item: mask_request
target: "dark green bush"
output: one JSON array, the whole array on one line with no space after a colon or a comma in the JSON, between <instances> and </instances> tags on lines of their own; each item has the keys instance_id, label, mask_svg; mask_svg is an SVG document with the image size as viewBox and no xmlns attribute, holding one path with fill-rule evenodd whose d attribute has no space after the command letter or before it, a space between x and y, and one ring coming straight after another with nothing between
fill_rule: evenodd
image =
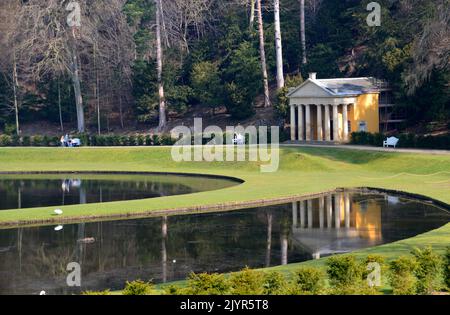
<instances>
[{"instance_id":1,"label":"dark green bush","mask_svg":"<svg viewBox=\"0 0 450 315\"><path fill-rule=\"evenodd\" d=\"M324 288L324 273L320 270L316 268L308 267L303 267L295 272L293 279L294 290L298 289L300 294L317 294L321 292Z\"/></svg>"},{"instance_id":2,"label":"dark green bush","mask_svg":"<svg viewBox=\"0 0 450 315\"><path fill-rule=\"evenodd\" d=\"M146 135L145 138L145 145L147 146L151 146L152 144L152 136L148 135Z\"/></svg>"},{"instance_id":3,"label":"dark green bush","mask_svg":"<svg viewBox=\"0 0 450 315\"><path fill-rule=\"evenodd\" d=\"M231 288L231 295L260 295L264 292L263 288L263 284L264 276L261 272L252 270L248 268L246 268L240 272L232 273L229 279L229 283Z\"/></svg>"},{"instance_id":4,"label":"dark green bush","mask_svg":"<svg viewBox=\"0 0 450 315\"><path fill-rule=\"evenodd\" d=\"M39 135L36 135L31 137L31 145L34 146L43 146L43 137Z\"/></svg>"},{"instance_id":5,"label":"dark green bush","mask_svg":"<svg viewBox=\"0 0 450 315\"><path fill-rule=\"evenodd\" d=\"M340 255L336 256L333 256L327 259L326 263L327 267L327 272L330 282L331 286L347 286L352 285L356 283L361 282L363 273L363 269L361 265L357 261L355 257L351 255Z\"/></svg>"},{"instance_id":6,"label":"dark green bush","mask_svg":"<svg viewBox=\"0 0 450 315\"><path fill-rule=\"evenodd\" d=\"M143 135L137 135L136 138L136 145L141 146L145 145L145 136Z\"/></svg>"},{"instance_id":7,"label":"dark green bush","mask_svg":"<svg viewBox=\"0 0 450 315\"><path fill-rule=\"evenodd\" d=\"M444 271L444 280L448 290L450 291L450 246L448 246L446 252L444 256L444 265L443 263Z\"/></svg>"},{"instance_id":8,"label":"dark green bush","mask_svg":"<svg viewBox=\"0 0 450 315\"><path fill-rule=\"evenodd\" d=\"M415 276L415 272L418 267L418 263L414 257L406 256L402 256L397 259L389 263L389 269L390 270L389 277L389 281L395 295L414 295L417 291L417 279Z\"/></svg>"},{"instance_id":9,"label":"dark green bush","mask_svg":"<svg viewBox=\"0 0 450 315\"><path fill-rule=\"evenodd\" d=\"M14 134L11 137L11 146L20 146L21 142L20 144L20 137L18 135Z\"/></svg>"},{"instance_id":10,"label":"dark green bush","mask_svg":"<svg viewBox=\"0 0 450 315\"><path fill-rule=\"evenodd\" d=\"M287 287L287 282L285 278L281 273L273 271L267 273L265 273L263 279L263 294L268 295L275 295L284 294Z\"/></svg>"},{"instance_id":11,"label":"dark green bush","mask_svg":"<svg viewBox=\"0 0 450 315\"><path fill-rule=\"evenodd\" d=\"M163 146L170 146L174 144L175 142L171 137L170 135L162 135L161 137L160 144Z\"/></svg>"},{"instance_id":12,"label":"dark green bush","mask_svg":"<svg viewBox=\"0 0 450 315\"><path fill-rule=\"evenodd\" d=\"M14 124L5 124L4 129L4 131L6 135L10 135L10 136L15 134L17 135L16 125Z\"/></svg>"},{"instance_id":13,"label":"dark green bush","mask_svg":"<svg viewBox=\"0 0 450 315\"><path fill-rule=\"evenodd\" d=\"M0 135L0 146L4 147L9 146L10 146L12 142L11 137L12 136L6 135Z\"/></svg>"},{"instance_id":14,"label":"dark green bush","mask_svg":"<svg viewBox=\"0 0 450 315\"><path fill-rule=\"evenodd\" d=\"M137 145L137 141L136 136L132 135L129 135L127 141L127 145L130 146L135 146Z\"/></svg>"},{"instance_id":15,"label":"dark green bush","mask_svg":"<svg viewBox=\"0 0 450 315\"><path fill-rule=\"evenodd\" d=\"M149 295L151 294L153 289L153 285L149 282L145 282L141 280L135 280L137 281L128 282L127 280L125 289L122 292L123 295Z\"/></svg>"},{"instance_id":16,"label":"dark green bush","mask_svg":"<svg viewBox=\"0 0 450 315\"><path fill-rule=\"evenodd\" d=\"M155 146L160 145L160 143L161 145L160 138L159 136L155 134L156 135L152 135L152 145Z\"/></svg>"},{"instance_id":17,"label":"dark green bush","mask_svg":"<svg viewBox=\"0 0 450 315\"><path fill-rule=\"evenodd\" d=\"M30 146L31 144L31 140L29 136L23 136L21 140L21 145L24 146Z\"/></svg>"},{"instance_id":18,"label":"dark green bush","mask_svg":"<svg viewBox=\"0 0 450 315\"><path fill-rule=\"evenodd\" d=\"M417 267L414 271L418 281L417 286L417 292L420 294L430 294L439 288L439 284L440 274L442 262L441 258L438 254L433 251L431 247L427 247L423 249L415 248L412 252L412 254L415 258L417 262Z\"/></svg>"},{"instance_id":19,"label":"dark green bush","mask_svg":"<svg viewBox=\"0 0 450 315\"><path fill-rule=\"evenodd\" d=\"M198 295L223 295L228 293L230 288L223 274L211 274L203 273L199 274L191 273L188 279L188 287L186 292L183 293Z\"/></svg>"}]
</instances>

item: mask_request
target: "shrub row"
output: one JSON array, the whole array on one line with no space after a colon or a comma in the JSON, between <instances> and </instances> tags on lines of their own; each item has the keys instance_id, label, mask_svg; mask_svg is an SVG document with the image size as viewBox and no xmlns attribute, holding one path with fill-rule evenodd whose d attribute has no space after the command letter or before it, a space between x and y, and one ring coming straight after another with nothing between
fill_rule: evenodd
<instances>
[{"instance_id":1,"label":"shrub row","mask_svg":"<svg viewBox=\"0 0 450 315\"><path fill-rule=\"evenodd\" d=\"M52 136L42 136L38 135L34 136L25 136L21 137L14 135L13 136L7 135L0 135L0 147L17 146L42 146L53 147L60 146L60 138Z\"/></svg>"},{"instance_id":2,"label":"shrub row","mask_svg":"<svg viewBox=\"0 0 450 315\"><path fill-rule=\"evenodd\" d=\"M90 135L82 134L80 135L73 135L73 138L80 138L83 146L151 146L172 145L176 142L167 135L158 136L160 135ZM23 137L6 135L0 135L0 147L23 146L23 147L32 146L55 147L61 146L60 137L56 136L42 136L38 135L32 136L21 136Z\"/></svg>"},{"instance_id":3,"label":"shrub row","mask_svg":"<svg viewBox=\"0 0 450 315\"><path fill-rule=\"evenodd\" d=\"M73 135L72 138L79 138L81 141L83 146L159 146L167 146L174 145L177 141L176 139L172 139L170 135L145 135L141 134L131 135L96 135L80 134L78 135ZM0 147L19 146L39 146L54 147L61 146L60 137L56 136L42 136L38 135L32 136L24 136L20 137L15 135L0 135ZM227 134L222 134L223 143L227 143ZM212 140L210 139L202 139L202 144L207 144ZM270 129L267 136L267 143L271 142ZM246 143L249 143L249 136L246 134ZM191 144L195 144L193 135L191 138Z\"/></svg>"},{"instance_id":4,"label":"shrub row","mask_svg":"<svg viewBox=\"0 0 450 315\"><path fill-rule=\"evenodd\" d=\"M431 247L421 249L415 248L409 256L402 256L386 264L384 257L377 255L370 255L359 261L354 255L339 255L328 258L326 262L326 273L322 269L311 267L301 267L288 277L279 272L272 271L268 272L251 270L247 268L239 272L232 273L228 276L216 273L210 274L205 273L197 274L193 273L189 276L186 287L169 286L164 288L165 294L172 295L288 295L330 294L335 295L376 295L381 294L380 288L369 285L369 280L374 269L368 268L371 263L378 263L381 279L389 282L394 294L401 295L424 294L430 294L446 286L450 291L450 246L447 250L446 254L442 257L434 252ZM133 282L127 282L123 295L147 295L153 293L153 284L138 280ZM109 290L101 292L87 292L84 294L108 294Z\"/></svg>"},{"instance_id":5,"label":"shrub row","mask_svg":"<svg viewBox=\"0 0 450 315\"><path fill-rule=\"evenodd\" d=\"M396 136L399 140L398 147L403 148L416 148L437 149L450 150L450 134L438 136L425 136L413 134L401 134ZM383 141L386 140L387 136L381 133L353 132L351 135L351 144L362 145L383 146Z\"/></svg>"}]
</instances>

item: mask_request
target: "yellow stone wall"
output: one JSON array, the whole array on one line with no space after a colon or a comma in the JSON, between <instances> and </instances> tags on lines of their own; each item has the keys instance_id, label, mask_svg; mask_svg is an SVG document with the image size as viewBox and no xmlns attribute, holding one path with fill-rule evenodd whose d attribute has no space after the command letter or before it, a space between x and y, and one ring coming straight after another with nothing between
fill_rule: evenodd
<instances>
[{"instance_id":1,"label":"yellow stone wall","mask_svg":"<svg viewBox=\"0 0 450 315\"><path fill-rule=\"evenodd\" d=\"M365 211L362 210L359 203L352 203L353 215L352 222L355 222L355 227L360 231L359 233L360 237L372 240L379 240L382 238L382 234L381 205L374 200L370 200Z\"/></svg>"},{"instance_id":2,"label":"yellow stone wall","mask_svg":"<svg viewBox=\"0 0 450 315\"><path fill-rule=\"evenodd\" d=\"M349 115L349 120L351 123L351 132L357 132L358 130L360 121L365 121L367 125L367 131L371 133L375 133L379 132L380 128L379 115L379 94L375 93L373 94L367 94L361 95L357 98L357 102L354 106L350 106Z\"/></svg>"}]
</instances>

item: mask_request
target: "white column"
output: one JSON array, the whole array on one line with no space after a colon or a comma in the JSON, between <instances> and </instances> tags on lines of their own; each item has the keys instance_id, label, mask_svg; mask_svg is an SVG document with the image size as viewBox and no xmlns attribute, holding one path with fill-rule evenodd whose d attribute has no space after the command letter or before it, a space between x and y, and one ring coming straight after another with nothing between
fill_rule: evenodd
<instances>
[{"instance_id":1,"label":"white column","mask_svg":"<svg viewBox=\"0 0 450 315\"><path fill-rule=\"evenodd\" d=\"M313 227L313 211L312 200L308 200L307 202L308 212L308 228L312 229Z\"/></svg>"},{"instance_id":2,"label":"white column","mask_svg":"<svg viewBox=\"0 0 450 315\"><path fill-rule=\"evenodd\" d=\"M297 220L297 214L298 210L297 206L297 202L292 202L292 211L293 223L293 227L296 228L298 223Z\"/></svg>"},{"instance_id":3,"label":"white column","mask_svg":"<svg viewBox=\"0 0 450 315\"><path fill-rule=\"evenodd\" d=\"M343 106L343 139L344 141L348 141L349 140L348 123L348 106L349 105L345 104Z\"/></svg>"},{"instance_id":4,"label":"white column","mask_svg":"<svg viewBox=\"0 0 450 315\"><path fill-rule=\"evenodd\" d=\"M345 193L344 197L345 213L345 226L348 230L350 227L350 200L349 193Z\"/></svg>"},{"instance_id":5,"label":"white column","mask_svg":"<svg viewBox=\"0 0 450 315\"><path fill-rule=\"evenodd\" d=\"M305 203L304 201L300 201L300 226L301 228L305 228Z\"/></svg>"},{"instance_id":6,"label":"white column","mask_svg":"<svg viewBox=\"0 0 450 315\"><path fill-rule=\"evenodd\" d=\"M306 141L311 141L311 116L310 105L305 105L305 118L306 136Z\"/></svg>"},{"instance_id":7,"label":"white column","mask_svg":"<svg viewBox=\"0 0 450 315\"><path fill-rule=\"evenodd\" d=\"M341 140L339 138L339 130L338 113L338 105L332 105L333 109L333 141L337 142L337 141Z\"/></svg>"},{"instance_id":8,"label":"white column","mask_svg":"<svg viewBox=\"0 0 450 315\"><path fill-rule=\"evenodd\" d=\"M338 230L340 227L340 215L341 195L339 194L335 194L334 202L335 220L335 226Z\"/></svg>"},{"instance_id":9,"label":"white column","mask_svg":"<svg viewBox=\"0 0 450 315\"><path fill-rule=\"evenodd\" d=\"M322 230L324 227L324 209L325 211L324 205L325 207L324 197L320 197L319 200L319 225Z\"/></svg>"},{"instance_id":10,"label":"white column","mask_svg":"<svg viewBox=\"0 0 450 315\"><path fill-rule=\"evenodd\" d=\"M331 139L331 135L330 118L330 114L329 105L326 104L324 105L325 109L325 115L324 119L325 127L325 141L330 141Z\"/></svg>"},{"instance_id":11,"label":"white column","mask_svg":"<svg viewBox=\"0 0 450 315\"><path fill-rule=\"evenodd\" d=\"M322 117L322 107L320 104L316 106L317 110L317 140L319 141L323 141L323 134Z\"/></svg>"},{"instance_id":12,"label":"white column","mask_svg":"<svg viewBox=\"0 0 450 315\"><path fill-rule=\"evenodd\" d=\"M304 134L303 129L304 131L304 125L303 120L304 122L303 115L303 105L298 105L298 139L299 141L303 141L304 139Z\"/></svg>"},{"instance_id":13,"label":"white column","mask_svg":"<svg viewBox=\"0 0 450 315\"><path fill-rule=\"evenodd\" d=\"M328 228L332 228L332 195L330 194L331 195L327 195L326 199L326 203L327 221L327 226Z\"/></svg>"},{"instance_id":14,"label":"white column","mask_svg":"<svg viewBox=\"0 0 450 315\"><path fill-rule=\"evenodd\" d=\"M296 139L296 122L295 111L295 107L296 106L292 105L290 107L290 116L291 134L291 141L295 141Z\"/></svg>"},{"instance_id":15,"label":"white column","mask_svg":"<svg viewBox=\"0 0 450 315\"><path fill-rule=\"evenodd\" d=\"M287 265L288 263L288 239L286 235L283 235L281 239L281 265Z\"/></svg>"}]
</instances>

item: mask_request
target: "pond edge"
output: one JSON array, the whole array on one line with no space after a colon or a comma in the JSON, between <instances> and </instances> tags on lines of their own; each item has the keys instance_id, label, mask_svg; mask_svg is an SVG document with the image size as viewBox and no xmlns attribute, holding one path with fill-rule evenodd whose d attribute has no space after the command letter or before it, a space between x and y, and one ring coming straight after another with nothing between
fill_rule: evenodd
<instances>
[{"instance_id":1,"label":"pond edge","mask_svg":"<svg viewBox=\"0 0 450 315\"><path fill-rule=\"evenodd\" d=\"M61 224L91 223L93 222L126 220L150 218L155 217L164 217L221 212L225 212L264 206L272 206L280 204L317 198L329 194L340 192L373 192L394 194L400 197L411 198L430 205L430 204L450 213L450 204L441 201L424 195L397 190L372 187L342 187L315 193L301 194L275 198L217 204L172 208L156 210L138 211L134 212L98 215L63 217L34 220L25 220L0 222L0 229L10 229L22 227L31 227ZM149 172L55 172L0 172L0 174L106 174L136 174L169 175L194 176L227 179L234 179L232 177L217 175L206 175L198 174L192 175L187 173ZM240 183L246 182L236 178Z\"/></svg>"}]
</instances>

